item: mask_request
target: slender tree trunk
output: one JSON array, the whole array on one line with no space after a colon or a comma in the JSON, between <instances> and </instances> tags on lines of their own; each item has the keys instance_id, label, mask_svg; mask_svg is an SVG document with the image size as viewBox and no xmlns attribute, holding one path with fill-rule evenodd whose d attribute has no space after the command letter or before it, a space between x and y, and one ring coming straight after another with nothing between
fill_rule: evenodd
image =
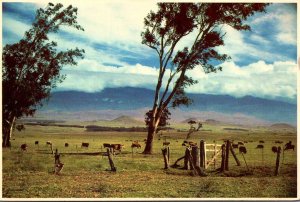
<instances>
[{"instance_id":1,"label":"slender tree trunk","mask_svg":"<svg viewBox=\"0 0 300 202\"><path fill-rule=\"evenodd\" d=\"M3 126L3 135L2 133L3 138L2 147L9 147L11 146L11 142L10 142L13 130L14 122L15 124L16 117L13 117L8 123L4 123Z\"/></svg>"},{"instance_id":2,"label":"slender tree trunk","mask_svg":"<svg viewBox=\"0 0 300 202\"><path fill-rule=\"evenodd\" d=\"M152 151L153 145L153 139L155 135L156 128L157 127L153 126L150 122L148 130L148 134L145 148L143 153L146 154L152 154L153 150Z\"/></svg>"}]
</instances>

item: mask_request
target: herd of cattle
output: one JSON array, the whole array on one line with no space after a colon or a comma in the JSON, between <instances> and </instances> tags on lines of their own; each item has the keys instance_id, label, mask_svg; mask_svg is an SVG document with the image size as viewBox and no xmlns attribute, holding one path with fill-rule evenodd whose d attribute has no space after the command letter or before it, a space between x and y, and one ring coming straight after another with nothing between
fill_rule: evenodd
<instances>
[{"instance_id":1,"label":"herd of cattle","mask_svg":"<svg viewBox=\"0 0 300 202\"><path fill-rule=\"evenodd\" d=\"M113 144L105 143L104 142L103 147L108 149L112 152L115 153L116 151L121 152L125 145L121 144ZM239 141L235 144L233 140L232 142L232 147L238 149L242 153L246 153L246 148L243 143L251 143L254 141L245 141L243 142ZM289 142L284 145L283 150L288 150L292 149L294 152L295 146L295 144L294 146L290 140ZM141 148L141 144L137 140L132 142L131 146L132 150L134 148L140 149ZM182 144L182 146L189 146L187 147L195 146L198 144L196 143L191 141L187 141L185 140ZM260 140L258 145L255 147L258 149L263 149L265 141L261 140ZM90 144L86 142L82 142L81 144L81 148L88 148ZM26 144L22 144L20 148L22 149L20 150L26 151L28 147L28 145ZM278 147L273 145L272 150L273 152L277 152ZM170 142L163 141L163 146L169 146ZM283 141L279 141L277 140L273 142L276 144L283 144ZM52 142L47 140L46 145L50 145L52 148ZM39 141L35 141L35 145L39 145ZM65 143L65 147L69 147L69 143ZM144 139L145 144L146 143L146 139Z\"/></svg>"},{"instance_id":2,"label":"herd of cattle","mask_svg":"<svg viewBox=\"0 0 300 202\"><path fill-rule=\"evenodd\" d=\"M113 152L117 151L121 152L121 151L124 147L124 145L122 144L114 144L104 143L103 146L104 148L108 148ZM141 148L141 144L137 141L133 141L131 147L132 148L137 148L137 149ZM82 142L81 144L81 148L88 148L90 144L86 142ZM28 147L29 146L25 143L26 144L22 144L20 148L21 148L22 151L26 151ZM51 146L53 145L51 141L47 141L46 143L47 147L48 145ZM35 145L39 145L39 141L35 141ZM69 147L69 143L65 143L65 147Z\"/></svg>"}]
</instances>

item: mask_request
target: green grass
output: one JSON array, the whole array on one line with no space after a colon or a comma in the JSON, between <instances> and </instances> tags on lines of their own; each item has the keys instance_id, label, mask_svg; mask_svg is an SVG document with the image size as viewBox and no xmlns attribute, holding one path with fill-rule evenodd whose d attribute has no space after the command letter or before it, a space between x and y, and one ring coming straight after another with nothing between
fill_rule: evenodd
<instances>
[{"instance_id":1,"label":"green grass","mask_svg":"<svg viewBox=\"0 0 300 202\"><path fill-rule=\"evenodd\" d=\"M25 131L15 133L11 149L3 149L3 171L2 192L4 198L143 198L271 198L297 198L297 160L296 151L287 151L284 155L284 160L281 164L279 176L274 176L276 155L271 150L275 140L281 140L285 143L289 141L296 142L296 134L273 133L264 128L252 128L248 131L225 131L221 128L229 126L206 126L210 131L200 131L192 135L191 140L198 142L202 139L209 143L215 141L219 144L223 144L223 139L232 139L236 141L254 141L246 144L247 152L245 156L250 171L248 171L242 156L236 151L242 166L236 166L234 159L230 157L229 171L222 173L217 173L212 165L207 171L208 177L193 176L191 171L172 168L165 170L161 149L164 138L154 140L154 155L141 155L142 149L132 152L130 140L139 140L144 147L143 141L146 137L146 133L110 132L87 132L81 128L70 128L35 126L28 126ZM110 169L107 157L103 156L77 155L62 155L61 160L65 165L60 176L53 174L54 157L50 152L50 148L46 145L46 141L52 141L54 149L62 153L75 152L93 152L106 151L102 147L103 143L121 143L125 145L124 151L118 155L114 156L114 162L117 169L116 173L106 171ZM184 155L185 148L181 146L186 134L185 132L168 131L163 133L171 143L170 148L171 153L170 160L172 165L180 157ZM265 140L265 148L262 155L262 150L256 149L259 140ZM29 145L28 151L21 152L19 146L24 143ZM82 142L89 142L91 146L87 149L80 147ZM34 143L37 139L40 143L38 148ZM68 148L63 147L66 142L70 143ZM219 158L216 167L221 167ZM207 153L208 158L213 154Z\"/></svg>"}]
</instances>

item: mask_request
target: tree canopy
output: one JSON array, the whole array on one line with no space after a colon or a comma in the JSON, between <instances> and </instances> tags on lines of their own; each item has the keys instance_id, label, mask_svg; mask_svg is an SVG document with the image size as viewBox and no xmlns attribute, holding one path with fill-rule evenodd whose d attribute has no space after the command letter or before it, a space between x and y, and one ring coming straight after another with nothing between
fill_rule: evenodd
<instances>
[{"instance_id":1,"label":"tree canopy","mask_svg":"<svg viewBox=\"0 0 300 202\"><path fill-rule=\"evenodd\" d=\"M76 48L63 51L57 51L57 42L49 40L48 34L58 32L61 26L69 26L79 30L84 30L77 22L77 9L71 5L65 8L60 3L56 4L49 3L45 9L41 8L37 10L35 18L31 28L26 32L23 38L18 43L6 45L3 49L2 62L2 79L3 101L3 109L2 113L3 119L3 146L8 146L9 133L11 134L15 119L25 116L33 115L38 107L42 105L42 101L50 96L50 90L65 79L65 75L60 74L62 67L66 65L76 65L76 58L83 58L84 50Z\"/></svg>"}]
</instances>

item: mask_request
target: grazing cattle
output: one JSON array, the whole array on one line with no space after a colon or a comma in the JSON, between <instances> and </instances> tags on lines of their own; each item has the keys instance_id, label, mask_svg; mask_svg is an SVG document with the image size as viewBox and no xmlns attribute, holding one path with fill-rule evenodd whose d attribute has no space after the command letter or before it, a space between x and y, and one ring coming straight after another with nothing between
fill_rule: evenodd
<instances>
[{"instance_id":1,"label":"grazing cattle","mask_svg":"<svg viewBox=\"0 0 300 202\"><path fill-rule=\"evenodd\" d=\"M260 145L262 144L256 146L258 147L255 148L263 149L264 147L264 145Z\"/></svg>"},{"instance_id":2,"label":"grazing cattle","mask_svg":"<svg viewBox=\"0 0 300 202\"><path fill-rule=\"evenodd\" d=\"M284 142L282 141L276 140L275 143L282 144Z\"/></svg>"},{"instance_id":3,"label":"grazing cattle","mask_svg":"<svg viewBox=\"0 0 300 202\"><path fill-rule=\"evenodd\" d=\"M131 148L141 148L141 145L139 143L135 142L133 142L131 146Z\"/></svg>"},{"instance_id":4,"label":"grazing cattle","mask_svg":"<svg viewBox=\"0 0 300 202\"><path fill-rule=\"evenodd\" d=\"M88 148L89 147L89 143L82 143L81 147L85 147Z\"/></svg>"},{"instance_id":5,"label":"grazing cattle","mask_svg":"<svg viewBox=\"0 0 300 202\"><path fill-rule=\"evenodd\" d=\"M238 148L239 145L237 144L232 144L233 149L234 148Z\"/></svg>"},{"instance_id":6,"label":"grazing cattle","mask_svg":"<svg viewBox=\"0 0 300 202\"><path fill-rule=\"evenodd\" d=\"M266 143L262 140L260 140L259 143Z\"/></svg>"},{"instance_id":7,"label":"grazing cattle","mask_svg":"<svg viewBox=\"0 0 300 202\"><path fill-rule=\"evenodd\" d=\"M28 144L22 144L20 148L21 148L22 151L26 151L28 146L26 145Z\"/></svg>"},{"instance_id":8,"label":"grazing cattle","mask_svg":"<svg viewBox=\"0 0 300 202\"><path fill-rule=\"evenodd\" d=\"M238 145L244 145L244 143L242 142L238 142Z\"/></svg>"},{"instance_id":9,"label":"grazing cattle","mask_svg":"<svg viewBox=\"0 0 300 202\"><path fill-rule=\"evenodd\" d=\"M167 146L170 145L170 142L163 142L163 146Z\"/></svg>"},{"instance_id":10,"label":"grazing cattle","mask_svg":"<svg viewBox=\"0 0 300 202\"><path fill-rule=\"evenodd\" d=\"M239 148L239 152L242 153L246 154L247 152L246 147L244 146L240 146Z\"/></svg>"},{"instance_id":11,"label":"grazing cattle","mask_svg":"<svg viewBox=\"0 0 300 202\"><path fill-rule=\"evenodd\" d=\"M67 143L65 143L65 147L68 147L70 145Z\"/></svg>"},{"instance_id":12,"label":"grazing cattle","mask_svg":"<svg viewBox=\"0 0 300 202\"><path fill-rule=\"evenodd\" d=\"M121 151L124 146L123 144L111 144L111 148L113 149L113 152L116 151L122 152Z\"/></svg>"},{"instance_id":13,"label":"grazing cattle","mask_svg":"<svg viewBox=\"0 0 300 202\"><path fill-rule=\"evenodd\" d=\"M38 145L39 143L39 141L35 141L35 145Z\"/></svg>"},{"instance_id":14,"label":"grazing cattle","mask_svg":"<svg viewBox=\"0 0 300 202\"><path fill-rule=\"evenodd\" d=\"M52 142L51 141L47 141L46 144L47 145L52 145Z\"/></svg>"},{"instance_id":15,"label":"grazing cattle","mask_svg":"<svg viewBox=\"0 0 300 202\"><path fill-rule=\"evenodd\" d=\"M248 143L248 141L244 141L244 143Z\"/></svg>"},{"instance_id":16,"label":"grazing cattle","mask_svg":"<svg viewBox=\"0 0 300 202\"><path fill-rule=\"evenodd\" d=\"M272 148L272 152L277 153L278 149L278 147L277 146L273 146Z\"/></svg>"},{"instance_id":17,"label":"grazing cattle","mask_svg":"<svg viewBox=\"0 0 300 202\"><path fill-rule=\"evenodd\" d=\"M284 150L294 149L293 150L294 152L295 145L292 145L292 143L290 140L289 142L285 144Z\"/></svg>"}]
</instances>

